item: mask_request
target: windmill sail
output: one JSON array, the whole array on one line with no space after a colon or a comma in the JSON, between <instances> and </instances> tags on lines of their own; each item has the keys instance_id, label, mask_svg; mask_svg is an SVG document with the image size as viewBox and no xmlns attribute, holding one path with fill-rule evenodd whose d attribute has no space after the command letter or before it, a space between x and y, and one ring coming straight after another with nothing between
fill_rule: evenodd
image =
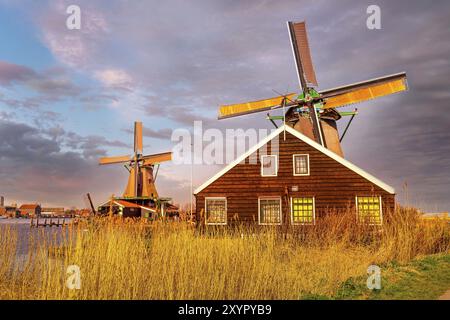
<instances>
[{"instance_id":1,"label":"windmill sail","mask_svg":"<svg viewBox=\"0 0 450 320\"><path fill-rule=\"evenodd\" d=\"M304 91L309 85L318 86L317 80L312 61L308 38L306 30L306 22L293 23L295 22L288 22L288 27L291 39L291 43L293 51L300 83Z\"/></svg>"},{"instance_id":2,"label":"windmill sail","mask_svg":"<svg viewBox=\"0 0 450 320\"><path fill-rule=\"evenodd\" d=\"M249 114L270 110L281 108L283 99L285 98L289 101L295 100L297 93L290 93L284 96L279 96L267 99L243 103L227 105L220 106L219 111L219 119L223 119L228 118Z\"/></svg>"},{"instance_id":3,"label":"windmill sail","mask_svg":"<svg viewBox=\"0 0 450 320\"><path fill-rule=\"evenodd\" d=\"M142 122L135 122L134 139L134 149L135 153L142 154L143 150L143 137Z\"/></svg>"},{"instance_id":4,"label":"windmill sail","mask_svg":"<svg viewBox=\"0 0 450 320\"><path fill-rule=\"evenodd\" d=\"M407 82L405 73L391 75L362 82L341 87L320 92L321 97L324 99L325 104L322 108L328 109L341 107L357 103L374 99L407 90Z\"/></svg>"},{"instance_id":5,"label":"windmill sail","mask_svg":"<svg viewBox=\"0 0 450 320\"><path fill-rule=\"evenodd\" d=\"M146 165L155 164L172 160L172 152L165 152L167 153L162 153L150 155L143 156L142 159L144 160L144 164Z\"/></svg>"},{"instance_id":6,"label":"windmill sail","mask_svg":"<svg viewBox=\"0 0 450 320\"><path fill-rule=\"evenodd\" d=\"M125 156L106 157L104 157L99 159L99 164L102 165L108 164L123 163L129 162L131 158L131 155L127 155Z\"/></svg>"}]
</instances>

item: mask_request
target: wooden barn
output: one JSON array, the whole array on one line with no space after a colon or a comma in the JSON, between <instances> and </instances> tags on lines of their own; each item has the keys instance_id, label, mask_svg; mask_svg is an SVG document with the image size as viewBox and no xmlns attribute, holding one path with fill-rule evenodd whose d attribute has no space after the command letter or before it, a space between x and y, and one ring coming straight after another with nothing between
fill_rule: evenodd
<instances>
[{"instance_id":1,"label":"wooden barn","mask_svg":"<svg viewBox=\"0 0 450 320\"><path fill-rule=\"evenodd\" d=\"M38 204L23 204L19 209L20 215L26 217L36 217L40 216L41 212L41 206Z\"/></svg>"},{"instance_id":2,"label":"wooden barn","mask_svg":"<svg viewBox=\"0 0 450 320\"><path fill-rule=\"evenodd\" d=\"M288 125L283 125L277 129L195 190L197 222L208 225L230 225L237 222L245 222L260 225L312 225L318 223L321 217L329 212L340 212L351 209L355 211L355 222L363 220L371 224L381 225L384 213L394 210L395 202L395 190L391 187L330 150L321 145Z\"/></svg>"}]
</instances>

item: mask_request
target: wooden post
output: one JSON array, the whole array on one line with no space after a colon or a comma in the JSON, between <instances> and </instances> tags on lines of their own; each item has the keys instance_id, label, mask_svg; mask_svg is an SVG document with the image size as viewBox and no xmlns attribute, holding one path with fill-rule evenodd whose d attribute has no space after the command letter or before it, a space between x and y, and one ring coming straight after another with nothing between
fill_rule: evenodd
<instances>
[{"instance_id":1,"label":"wooden post","mask_svg":"<svg viewBox=\"0 0 450 320\"><path fill-rule=\"evenodd\" d=\"M96 211L91 198L90 193L87 193L87 197L90 205L91 207L92 212L95 216L96 212Z\"/></svg>"}]
</instances>

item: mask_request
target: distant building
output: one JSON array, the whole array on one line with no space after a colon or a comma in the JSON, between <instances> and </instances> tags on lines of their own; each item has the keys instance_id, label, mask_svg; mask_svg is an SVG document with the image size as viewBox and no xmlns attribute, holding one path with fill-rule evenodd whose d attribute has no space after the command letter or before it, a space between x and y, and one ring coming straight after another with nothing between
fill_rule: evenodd
<instances>
[{"instance_id":1,"label":"distant building","mask_svg":"<svg viewBox=\"0 0 450 320\"><path fill-rule=\"evenodd\" d=\"M41 212L41 206L38 204L22 204L24 205L20 206L19 211L21 216L30 217L35 217L40 216Z\"/></svg>"},{"instance_id":2,"label":"distant building","mask_svg":"<svg viewBox=\"0 0 450 320\"><path fill-rule=\"evenodd\" d=\"M16 218L18 215L18 211L17 206L13 205L11 206L5 206L3 209L3 215L10 218Z\"/></svg>"},{"instance_id":3,"label":"distant building","mask_svg":"<svg viewBox=\"0 0 450 320\"><path fill-rule=\"evenodd\" d=\"M41 209L41 215L45 217L45 216L50 217L60 217L65 215L65 213L64 208L45 208L45 207Z\"/></svg>"}]
</instances>

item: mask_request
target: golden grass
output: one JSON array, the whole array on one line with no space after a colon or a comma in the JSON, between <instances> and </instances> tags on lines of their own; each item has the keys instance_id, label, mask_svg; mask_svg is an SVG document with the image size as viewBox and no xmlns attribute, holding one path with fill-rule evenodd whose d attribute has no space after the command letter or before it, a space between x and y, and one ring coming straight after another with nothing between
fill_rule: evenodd
<instances>
[{"instance_id":1,"label":"golden grass","mask_svg":"<svg viewBox=\"0 0 450 320\"><path fill-rule=\"evenodd\" d=\"M304 227L294 232L281 232L272 228L257 230L242 225L234 229L219 229L199 230L184 222L162 222L126 221L116 218L94 219L69 227L63 241L57 244L55 239L41 240L30 239L30 249L23 262L18 264L15 254L17 235L12 228L4 228L0 233L0 299L298 299L306 295L321 295L332 296L347 278L365 275L368 265L375 264L382 265L393 260L407 262L418 256L449 251L450 247L449 223L444 220L421 220L413 210L398 208L395 214L386 216L382 230L356 224L353 213L331 214L318 220L316 227ZM79 265L81 272L81 290L69 290L65 284L67 278L66 269L68 265Z\"/></svg>"}]
</instances>

